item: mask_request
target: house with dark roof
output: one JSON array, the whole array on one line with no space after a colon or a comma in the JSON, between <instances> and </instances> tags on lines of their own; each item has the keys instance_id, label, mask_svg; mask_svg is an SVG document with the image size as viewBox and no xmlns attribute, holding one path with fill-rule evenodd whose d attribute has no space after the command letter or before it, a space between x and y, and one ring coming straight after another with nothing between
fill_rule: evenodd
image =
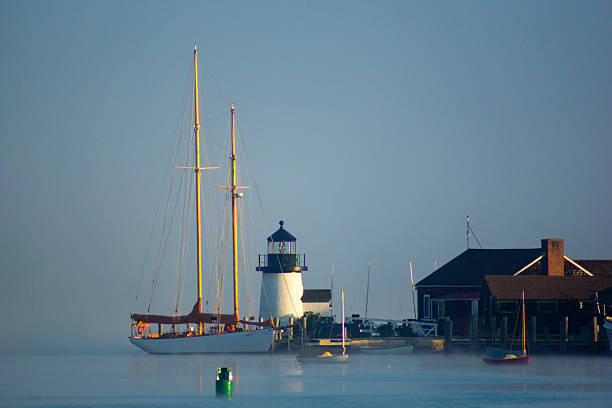
<instances>
[{"instance_id":1,"label":"house with dark roof","mask_svg":"<svg viewBox=\"0 0 612 408\"><path fill-rule=\"evenodd\" d=\"M317 313L323 316L329 316L330 312L331 296L331 289L304 289L302 299L304 313L308 312Z\"/></svg>"},{"instance_id":2,"label":"house with dark roof","mask_svg":"<svg viewBox=\"0 0 612 408\"><path fill-rule=\"evenodd\" d=\"M468 335L471 319L476 316L479 328L484 329L498 327L498 306L505 305L510 308L504 301L517 301L516 288L523 286L529 302L535 302L533 312L539 315L545 307L543 302L552 302L556 304L557 315L548 315L552 319L556 319L559 314L568 313L574 308L581 307L587 313L584 306L593 299L596 292L605 290L612 285L612 260L574 260L565 255L563 238L542 239L540 248L520 249L468 249L416 284L418 295L418 319L434 321L449 317L453 322L453 332L458 335ZM559 310L559 300L563 305Z\"/></svg>"}]
</instances>

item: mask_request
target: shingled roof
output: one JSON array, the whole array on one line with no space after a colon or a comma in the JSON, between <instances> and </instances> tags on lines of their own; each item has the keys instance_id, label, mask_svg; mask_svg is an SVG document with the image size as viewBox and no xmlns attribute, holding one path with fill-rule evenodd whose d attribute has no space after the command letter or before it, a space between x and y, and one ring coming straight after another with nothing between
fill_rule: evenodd
<instances>
[{"instance_id":1,"label":"shingled roof","mask_svg":"<svg viewBox=\"0 0 612 408\"><path fill-rule=\"evenodd\" d=\"M574 261L590 272L596 277L607 277L612 278L612 260L576 260Z\"/></svg>"},{"instance_id":2,"label":"shingled roof","mask_svg":"<svg viewBox=\"0 0 612 408\"><path fill-rule=\"evenodd\" d=\"M536 259L543 254L543 248L536 248L534 249L468 249L416 284L415 287L448 286L481 286L485 275L512 275Z\"/></svg>"},{"instance_id":3,"label":"shingled roof","mask_svg":"<svg viewBox=\"0 0 612 408\"><path fill-rule=\"evenodd\" d=\"M612 287L612 278L593 277L585 276L546 276L538 275L512 276L499 276L487 275L485 278L486 283L492 295L499 300L519 300L521 297L521 292L525 290L525 298L528 300L583 300L592 299L595 293L606 289Z\"/></svg>"}]
</instances>

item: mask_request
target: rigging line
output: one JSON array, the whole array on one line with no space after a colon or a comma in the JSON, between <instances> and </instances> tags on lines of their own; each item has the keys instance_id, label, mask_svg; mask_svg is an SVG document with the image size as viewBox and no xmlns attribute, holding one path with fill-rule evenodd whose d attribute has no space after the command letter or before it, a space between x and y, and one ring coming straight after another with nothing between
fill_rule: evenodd
<instances>
[{"instance_id":1,"label":"rigging line","mask_svg":"<svg viewBox=\"0 0 612 408\"><path fill-rule=\"evenodd\" d=\"M253 254L253 257L249 257L248 259L254 259L255 250L254 245L255 240L254 237L252 215L252 201L249 200L248 203L250 209L248 212L245 207L244 211L246 215L244 219L247 225L247 230L248 234L246 238L245 237L245 242L248 243L248 247L244 256L245 266L245 272L254 270L254 266L251 261L247 266L247 253ZM253 307L252 302L255 297L254 288L252 283L248 282L249 296L249 315L253 315ZM250 276L250 272L249 274L246 276Z\"/></svg>"},{"instance_id":2,"label":"rigging line","mask_svg":"<svg viewBox=\"0 0 612 408\"><path fill-rule=\"evenodd\" d=\"M231 191L224 191L223 198L221 204L222 213L221 222L218 226L219 233L217 243L215 250L215 254L218 266L215 277L217 287L215 295L215 306L218 311L223 307L224 281L226 267L228 246L229 242L231 200ZM229 150L229 140L230 122L227 122L224 136L224 144L219 152L220 158L219 163L226 163L226 160L221 159ZM216 184L229 185L231 178L229 167L226 170L218 173L217 180L222 182Z\"/></svg>"},{"instance_id":3,"label":"rigging line","mask_svg":"<svg viewBox=\"0 0 612 408\"><path fill-rule=\"evenodd\" d=\"M477 237L476 234L475 234L470 226L468 226L469 231L471 232L481 249L483 249L483 247Z\"/></svg>"},{"instance_id":4,"label":"rigging line","mask_svg":"<svg viewBox=\"0 0 612 408\"><path fill-rule=\"evenodd\" d=\"M183 220L180 249L178 254L179 258L177 264L177 286L175 296L175 312L179 313L180 309L182 288L183 288L184 266L189 242L188 237L191 231L191 223L193 212L192 193L194 188L185 188L187 194L183 193L184 199L184 208L186 209L183 213Z\"/></svg>"},{"instance_id":5,"label":"rigging line","mask_svg":"<svg viewBox=\"0 0 612 408\"><path fill-rule=\"evenodd\" d=\"M245 225L244 216L244 207L240 201L238 201L238 212L243 216L239 218L240 228L240 238L242 259L241 266L243 267L244 285L244 291L247 302L247 310L249 317L251 314L251 299L249 291L250 288L247 270L246 257L245 235L244 230L244 223Z\"/></svg>"},{"instance_id":6,"label":"rigging line","mask_svg":"<svg viewBox=\"0 0 612 408\"><path fill-rule=\"evenodd\" d=\"M226 198L230 198L231 192L229 190L225 191L226 199L226 204L223 208L222 231L222 238L220 242L222 244L219 258L221 267L219 270L220 282L220 286L217 292L217 307L221 310L223 306L224 288L224 281L226 269L226 264L228 256L228 252L230 237L231 206L227 204L232 202Z\"/></svg>"},{"instance_id":7,"label":"rigging line","mask_svg":"<svg viewBox=\"0 0 612 408\"><path fill-rule=\"evenodd\" d=\"M174 175L170 179L170 188L168 194L168 200L164 217L164 221L162 225L162 229L159 248L156 258L152 291L148 306L148 312L149 312L159 276L162 261L167 245L167 237L165 243L163 242L168 221L168 214L174 189L176 174L173 169L170 169L170 173ZM181 124L178 131L176 149L174 153L174 163L178 163L178 157L181 150L183 138L182 136L185 131L185 117L187 100L190 96L192 105L193 103L193 94L189 90L192 84L190 75L189 74L184 99L183 113L181 117ZM176 212L176 204L175 202L170 225L167 231L171 230L175 212ZM182 189L184 177L180 177L181 182L179 186L179 191ZM193 70L193 62L189 67ZM189 119L193 118L190 114Z\"/></svg>"},{"instance_id":8,"label":"rigging line","mask_svg":"<svg viewBox=\"0 0 612 408\"><path fill-rule=\"evenodd\" d=\"M212 80L213 83L217 89L227 106L230 103L228 99L223 92L218 84L218 83L212 72L208 67L204 58L202 58L200 62L204 69L210 76Z\"/></svg>"},{"instance_id":9,"label":"rigging line","mask_svg":"<svg viewBox=\"0 0 612 408\"><path fill-rule=\"evenodd\" d=\"M168 225L167 218L169 209L169 205L168 205L164 222L162 230L162 237L160 240L160 246L158 250L156 266L154 273L153 286L147 310L147 313L150 312L151 305L157 285L160 271L161 269L161 264L166 252L168 243L168 238L164 238L166 227ZM172 229L174 218L178 204L178 195L173 207L168 228L168 232ZM170 205L170 197L168 203Z\"/></svg>"},{"instance_id":10,"label":"rigging line","mask_svg":"<svg viewBox=\"0 0 612 408\"><path fill-rule=\"evenodd\" d=\"M270 222L264 207L263 203L255 177L253 175L251 180L257 197L260 208L264 216L264 220L268 229L268 230L272 230ZM242 146L243 155L244 155L248 173L250 174L254 174L251 165L247 152L246 146L244 141L242 135L239 122L237 125L238 133L240 145Z\"/></svg>"},{"instance_id":11,"label":"rigging line","mask_svg":"<svg viewBox=\"0 0 612 408\"><path fill-rule=\"evenodd\" d=\"M148 258L155 228L158 217L164 190L168 179L168 175L172 173L170 169L172 161L172 154L169 154L166 166L167 171L164 173L164 177L162 180L162 187L158 199L154 215L154 218L148 240L138 285L134 301L134 307L135 309L141 287L146 267L146 261ZM175 137L170 151L177 151L180 138L181 131L184 127L184 123L187 101L189 93L188 90L191 77L188 72L187 78L188 78L185 92L183 98L183 103L182 114L179 115L176 126L176 133L179 137ZM188 71L193 69L193 61L188 70Z\"/></svg>"},{"instance_id":12,"label":"rigging line","mask_svg":"<svg viewBox=\"0 0 612 408\"><path fill-rule=\"evenodd\" d=\"M219 283L219 273L222 273L223 265L218 262L218 255L220 247L218 239L221 237L221 232L220 225L216 225L214 221L216 217L208 216L204 218L204 228L211 233L206 234L214 237L205 240L205 246L208 254L212 254L212 262L209 262L209 279L211 286L207 286L206 296L207 300L211 298L211 291L215 289L212 285L213 282ZM223 183L206 183L204 188L201 194L207 194L210 200L201 200L205 207L206 214L216 214L217 202L214 198L216 195L215 186ZM221 152L223 149L215 140L208 136L208 131L207 134L201 139L205 145L210 142L214 143L218 147ZM205 160L210 161L210 158L208 154L209 150L205 148L201 149L204 154ZM222 172L217 173L213 173L212 181L218 181ZM225 110L223 114L217 115L216 117L224 116L229 111ZM217 296L215 296L215 302L217 302ZM214 162L221 162L218 159ZM208 300L205 305L208 307ZM215 293L219 292L217 288Z\"/></svg>"},{"instance_id":13,"label":"rigging line","mask_svg":"<svg viewBox=\"0 0 612 408\"><path fill-rule=\"evenodd\" d=\"M185 219L187 215L187 211L185 211L186 206L188 203L187 199L189 188L185 188L187 189L182 189L179 196L182 197L182 202L183 202L181 214L183 221L179 228L179 235L180 241L179 249L177 252L178 259L177 260L176 275L175 279L176 283L175 297L174 308L174 313L178 313L179 309L179 295L182 275L181 271L182 265L182 259L184 255L185 245L185 238L186 230Z\"/></svg>"},{"instance_id":14,"label":"rigging line","mask_svg":"<svg viewBox=\"0 0 612 408\"><path fill-rule=\"evenodd\" d=\"M247 308L248 316L252 315L252 289L249 280L249 274L247 268L247 255L248 251L245 244L248 242L245 237L245 224L250 225L250 217L248 217L248 213L245 209L246 203L245 201L244 206L242 200L237 200L237 208L239 215L240 239L242 258L242 262L244 281L244 291L247 302ZM241 171L239 166L237 169L237 180L240 180ZM237 133L240 133L239 129Z\"/></svg>"},{"instance_id":15,"label":"rigging line","mask_svg":"<svg viewBox=\"0 0 612 408\"><path fill-rule=\"evenodd\" d=\"M170 190L168 194L168 200L165 211L160 240L156 260L154 272L153 285L147 311L149 312L156 287L163 258L167 244L166 230L170 231L172 227L177 204L176 201L172 210L172 214L170 218L170 225L168 225L168 217L170 211L176 176L171 177ZM175 155L175 163L179 152L180 142L179 141ZM177 191L181 191L183 178L180 178L181 181Z\"/></svg>"},{"instance_id":16,"label":"rigging line","mask_svg":"<svg viewBox=\"0 0 612 408\"><path fill-rule=\"evenodd\" d=\"M178 258L177 261L176 280L177 284L175 294L175 302L174 309L175 313L179 313L183 283L185 256L189 241L187 237L191 230L189 223L193 209L192 196L195 185L195 179L189 176L189 173L181 172L181 178L185 181L181 185L182 187L179 193L179 197L183 197L181 209L183 223L179 228L178 234L180 245L177 254ZM187 145L185 161L186 163L191 153L189 147L195 136L190 133L190 139ZM190 184L189 180L193 180Z\"/></svg>"},{"instance_id":17,"label":"rigging line","mask_svg":"<svg viewBox=\"0 0 612 408\"><path fill-rule=\"evenodd\" d=\"M512 338L511 341L510 346L511 350L513 347L514 339L515 339L518 327L518 325L520 317L520 310L518 307L518 300L517 303L517 312L515 317L515 321Z\"/></svg>"},{"instance_id":18,"label":"rigging line","mask_svg":"<svg viewBox=\"0 0 612 408\"><path fill-rule=\"evenodd\" d=\"M174 313L178 313L178 294L180 286L180 277L181 257L184 247L184 242L183 238L185 231L184 219L185 215L185 210L184 212L185 204L184 191L180 191L179 198L182 197L183 207L182 205L183 210L181 213L181 217L183 220L182 224L179 227L179 234L178 234L180 242L179 249L177 252L177 260L175 281L176 283L174 303L174 307L173 309Z\"/></svg>"},{"instance_id":19,"label":"rigging line","mask_svg":"<svg viewBox=\"0 0 612 408\"><path fill-rule=\"evenodd\" d=\"M256 181L253 176L253 185L262 211L264 215L264 219L269 229L271 229L271 227L260 196ZM249 160L246 152L247 150L245 144L239 124L237 124L239 139L245 158L247 164L247 168L252 172L250 165L250 160ZM282 279L285 285L288 294L291 294L282 266L279 261L281 272ZM295 316L298 315L296 306L293 301L292 296L289 296L291 303Z\"/></svg>"},{"instance_id":20,"label":"rigging line","mask_svg":"<svg viewBox=\"0 0 612 408\"><path fill-rule=\"evenodd\" d=\"M168 237L164 238L167 225L167 219L170 208L170 203L174 189L175 177L180 179L176 200L172 209L172 214L170 218L170 224L168 227L168 234L172 229L174 218L178 206L178 202L180 195L180 191L185 188L187 175L183 172L180 176L171 177L171 182L170 191L168 195L168 203L166 209L162 231L162 236L160 240L160 247L158 250L156 266L154 274L153 286L148 306L147 312L149 312L156 288L161 268L161 264L166 252L168 243ZM177 159L179 154L180 142L184 138L180 138L177 146L177 150L175 153L175 163L178 163ZM189 147L187 147L185 162L189 163L188 159L189 151ZM194 136L192 134L191 140L192 142ZM173 172L175 175L180 173Z\"/></svg>"}]
</instances>

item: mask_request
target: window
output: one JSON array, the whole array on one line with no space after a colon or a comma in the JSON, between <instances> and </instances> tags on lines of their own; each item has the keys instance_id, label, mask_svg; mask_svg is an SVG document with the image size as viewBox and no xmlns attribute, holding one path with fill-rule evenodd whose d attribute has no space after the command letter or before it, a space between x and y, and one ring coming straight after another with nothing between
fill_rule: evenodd
<instances>
[{"instance_id":1,"label":"window","mask_svg":"<svg viewBox=\"0 0 612 408\"><path fill-rule=\"evenodd\" d=\"M424 296L423 294L423 318L428 319L432 318L431 317L431 311L430 296L429 294L425 294Z\"/></svg>"},{"instance_id":2,"label":"window","mask_svg":"<svg viewBox=\"0 0 612 408\"><path fill-rule=\"evenodd\" d=\"M518 307L518 302L513 300L499 300L501 301L497 301L497 311L500 313L514 313L517 311Z\"/></svg>"},{"instance_id":3,"label":"window","mask_svg":"<svg viewBox=\"0 0 612 408\"><path fill-rule=\"evenodd\" d=\"M552 313L557 312L557 302L553 300L548 300L544 301L537 301L537 311L540 313Z\"/></svg>"},{"instance_id":4,"label":"window","mask_svg":"<svg viewBox=\"0 0 612 408\"><path fill-rule=\"evenodd\" d=\"M291 241L282 241L280 242L268 242L268 254L296 254L296 243Z\"/></svg>"}]
</instances>

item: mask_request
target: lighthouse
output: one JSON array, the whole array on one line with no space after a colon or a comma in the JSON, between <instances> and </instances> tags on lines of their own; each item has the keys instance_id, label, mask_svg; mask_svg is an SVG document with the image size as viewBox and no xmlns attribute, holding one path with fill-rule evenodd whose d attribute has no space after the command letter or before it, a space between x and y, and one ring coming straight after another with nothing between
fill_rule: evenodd
<instances>
[{"instance_id":1,"label":"lighthouse","mask_svg":"<svg viewBox=\"0 0 612 408\"><path fill-rule=\"evenodd\" d=\"M302 297L303 293L302 272L309 270L305 263L305 254L297 254L296 238L284 228L284 221L279 221L280 228L267 238L267 254L259 256L259 266L255 269L262 272L262 280L260 302L259 317L265 319L272 317L285 320L293 316L299 318L303 315Z\"/></svg>"}]
</instances>

